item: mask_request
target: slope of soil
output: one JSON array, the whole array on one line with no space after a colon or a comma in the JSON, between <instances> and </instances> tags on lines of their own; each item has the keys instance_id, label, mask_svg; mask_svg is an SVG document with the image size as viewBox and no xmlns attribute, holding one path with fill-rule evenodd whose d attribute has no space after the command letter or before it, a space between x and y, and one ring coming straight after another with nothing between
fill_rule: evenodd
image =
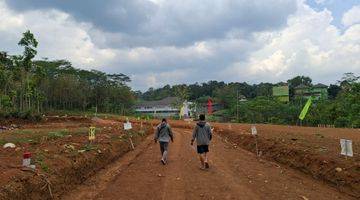
<instances>
[{"instance_id":1,"label":"slope of soil","mask_svg":"<svg viewBox=\"0 0 360 200\"><path fill-rule=\"evenodd\" d=\"M360 155L357 153L360 148L360 131L353 129L338 129L320 128L292 127L268 125L256 125L258 130L258 135L257 139L259 152L264 157L292 167L312 176L313 178L323 180L329 183L344 192L354 196L360 198ZM216 124L217 131L224 139L249 151L256 152L255 138L249 134L251 125L237 125L228 126ZM354 158L345 158L340 155L340 148L339 139L342 138L353 139Z\"/></svg>"},{"instance_id":2,"label":"slope of soil","mask_svg":"<svg viewBox=\"0 0 360 200\"><path fill-rule=\"evenodd\" d=\"M84 181L94 174L99 170L120 157L130 150L130 148L127 138L120 124L106 121L102 123L97 122L93 122L89 119L75 119L70 117L62 121L59 119L51 119L47 122L40 123L36 125L32 125L26 124L26 129L22 129L2 132L0 136L0 141L5 142L12 142L17 145L17 149L0 149L0 199L48 199L53 198L58 199L63 194ZM22 154L26 151L32 152L32 160L36 167L36 171L22 170L21 166L22 158ZM143 136L153 132L152 127L145 127L141 132L139 126L135 126L132 133L135 146L143 140ZM97 128L96 140L90 145L88 141L88 127L94 124Z\"/></svg>"}]
</instances>

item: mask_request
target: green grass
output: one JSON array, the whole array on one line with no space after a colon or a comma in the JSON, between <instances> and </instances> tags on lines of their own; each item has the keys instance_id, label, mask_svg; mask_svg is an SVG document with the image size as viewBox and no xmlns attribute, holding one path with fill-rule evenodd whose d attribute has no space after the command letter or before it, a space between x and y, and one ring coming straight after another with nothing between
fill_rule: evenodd
<instances>
[{"instance_id":1,"label":"green grass","mask_svg":"<svg viewBox=\"0 0 360 200\"><path fill-rule=\"evenodd\" d=\"M32 134L35 132L32 130L17 130L13 132L16 134Z\"/></svg>"},{"instance_id":2,"label":"green grass","mask_svg":"<svg viewBox=\"0 0 360 200\"><path fill-rule=\"evenodd\" d=\"M52 131L48 133L48 138L51 139L57 139L65 137L65 136L70 134L68 130L66 129L63 130L53 131Z\"/></svg>"},{"instance_id":3,"label":"green grass","mask_svg":"<svg viewBox=\"0 0 360 200\"><path fill-rule=\"evenodd\" d=\"M0 139L0 145L3 146L4 144L8 143L6 140ZM1 146L0 148L2 148Z\"/></svg>"},{"instance_id":4,"label":"green grass","mask_svg":"<svg viewBox=\"0 0 360 200\"><path fill-rule=\"evenodd\" d=\"M87 144L85 145L80 149L82 150L89 151L93 150L97 150L98 148L98 146L97 145Z\"/></svg>"},{"instance_id":5,"label":"green grass","mask_svg":"<svg viewBox=\"0 0 360 200\"><path fill-rule=\"evenodd\" d=\"M88 133L88 127L81 127L77 129L72 129L71 131L67 129L50 130L40 130L32 129L22 130L18 130L2 135L0 135L0 145L3 145L7 143L12 143L17 144L28 143L32 145L34 145L39 144L44 136L48 140L55 140L63 138L67 136L68 135L87 135ZM96 129L97 133L101 132L101 127Z\"/></svg>"},{"instance_id":6,"label":"green grass","mask_svg":"<svg viewBox=\"0 0 360 200\"><path fill-rule=\"evenodd\" d=\"M48 173L50 170L49 166L45 163L45 156L41 153L40 153L36 155L35 164L38 164L44 172Z\"/></svg>"}]
</instances>

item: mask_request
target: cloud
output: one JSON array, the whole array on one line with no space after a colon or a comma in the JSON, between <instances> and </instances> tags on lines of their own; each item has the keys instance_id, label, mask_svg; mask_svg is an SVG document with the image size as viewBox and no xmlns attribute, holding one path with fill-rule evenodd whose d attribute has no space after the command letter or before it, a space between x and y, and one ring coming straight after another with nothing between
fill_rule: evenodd
<instances>
[{"instance_id":1,"label":"cloud","mask_svg":"<svg viewBox=\"0 0 360 200\"><path fill-rule=\"evenodd\" d=\"M356 5L358 6L354 6L348 11L343 15L342 21L343 25L347 27L355 24L360 23L360 5Z\"/></svg>"},{"instance_id":2,"label":"cloud","mask_svg":"<svg viewBox=\"0 0 360 200\"><path fill-rule=\"evenodd\" d=\"M27 12L18 13L10 10L4 2L0 1L0 37L3 38L0 42L1 46L6 49L1 49L13 53L19 53L22 51L20 47L16 46L17 43L20 39L22 32L29 29L34 33L39 42L38 52L40 57L47 57L53 59L67 59L71 61L76 65L84 68L99 67L110 59L114 59L115 55L114 50L109 48L99 48L93 43L88 31L92 28L90 24L77 22L68 14L57 10L25 11Z\"/></svg>"},{"instance_id":3,"label":"cloud","mask_svg":"<svg viewBox=\"0 0 360 200\"><path fill-rule=\"evenodd\" d=\"M199 0L195 1L191 0L168 0L164 1L154 0L134 0L130 1L124 0L119 1L115 0L103 1L91 0L86 3L79 1L70 1L56 0L52 1L38 0L6 0L11 8L22 11L27 10L54 8L70 14L78 21L91 23L103 32L104 36L102 42L106 45L118 48L125 47L137 47L145 46L149 47L160 46L187 46L200 40L215 39L221 39L230 31L234 30L245 35L253 33L251 32L281 28L286 22L287 16L296 10L296 0L273 0L271 4L259 1L247 0Z\"/></svg>"},{"instance_id":4,"label":"cloud","mask_svg":"<svg viewBox=\"0 0 360 200\"><path fill-rule=\"evenodd\" d=\"M328 0L313 0L318 4L326 4L324 3Z\"/></svg>"},{"instance_id":5,"label":"cloud","mask_svg":"<svg viewBox=\"0 0 360 200\"><path fill-rule=\"evenodd\" d=\"M311 77L318 82L330 83L334 83L343 73L348 72L360 73L360 60L358 56L360 53L360 24L352 25L341 34L340 30L331 24L333 19L331 13L327 9L317 12L299 0L298 10L295 14L289 17L287 27L280 31L258 33L258 42L265 44L258 50L251 53L249 62L240 62L233 65L227 70L227 74L236 72L240 76L244 74L250 75L245 79L254 82L260 82L264 80L275 82L283 81L296 75L303 74Z\"/></svg>"},{"instance_id":6,"label":"cloud","mask_svg":"<svg viewBox=\"0 0 360 200\"><path fill-rule=\"evenodd\" d=\"M5 0L9 7L18 11L43 10L56 9L67 13L71 15L79 22L86 22L94 24L97 27L101 29L113 32L121 31L122 32L131 34L137 32L141 25L149 20L150 15L155 11L155 5L149 1L143 0L110 0L104 1L92 0L80 1L58 0L54 0L50 1L46 0Z\"/></svg>"},{"instance_id":7,"label":"cloud","mask_svg":"<svg viewBox=\"0 0 360 200\"><path fill-rule=\"evenodd\" d=\"M100 3L92 0L85 4L77 2L71 4L67 1L57 0L52 1L38 0L21 1L17 0L0 0L0 45L2 49L11 53L21 53L22 49L16 45L25 30L30 29L39 41L38 58L45 57L52 59L68 59L77 67L102 70L111 73L125 73L133 79L131 86L135 89L145 90L150 87L158 87L169 84L202 82L212 80L226 81L271 82L284 81L297 75L307 75L313 78L315 82L334 83L345 71L360 74L360 25L354 21L347 21L345 29L340 29L332 24L334 18L333 13L326 9L319 11L307 5L306 0L277 0L269 4L261 1L239 0L201 0L197 1L153 0L118 1L112 0ZM345 13L343 19L352 13L354 8Z\"/></svg>"}]
</instances>

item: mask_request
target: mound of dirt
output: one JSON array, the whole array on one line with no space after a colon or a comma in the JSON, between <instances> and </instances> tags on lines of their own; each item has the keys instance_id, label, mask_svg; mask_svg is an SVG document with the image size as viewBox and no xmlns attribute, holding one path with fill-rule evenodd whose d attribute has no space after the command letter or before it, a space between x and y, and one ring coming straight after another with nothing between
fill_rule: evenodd
<instances>
[{"instance_id":1,"label":"mound of dirt","mask_svg":"<svg viewBox=\"0 0 360 200\"><path fill-rule=\"evenodd\" d=\"M313 148L309 148L304 145L297 143L297 139L293 138L289 139L285 138L266 138L261 136L257 138L258 149L261 156L266 158L299 170L317 179L323 180L339 189L343 192L355 197L360 198L360 163L358 157L345 159L338 156L336 157L329 155L323 154L317 150L315 146ZM248 133L244 132L240 134L236 131L220 129L216 132L225 140L252 152L256 153L256 145L254 136L253 136Z\"/></svg>"},{"instance_id":2,"label":"mound of dirt","mask_svg":"<svg viewBox=\"0 0 360 200\"><path fill-rule=\"evenodd\" d=\"M62 195L76 186L82 183L91 176L107 165L120 157L130 150L130 146L126 138L125 132L118 127L110 126L106 126L98 130L96 136L96 141L92 144L87 143L87 131L83 134L75 134L68 136L59 136L59 138L53 139L40 143L28 144L19 151L12 151L0 149L0 163L16 163L13 165L1 165L2 174L0 174L1 179L0 184L0 199L60 199ZM23 148L27 149L33 153L33 160L36 165L36 171L26 170L24 171L19 167ZM132 132L132 139L135 145L139 144L144 139L146 135L154 133L151 127L144 127L144 131L140 131L140 127L135 125ZM98 128L104 124L97 124ZM84 122L81 118L78 122Z\"/></svg>"}]
</instances>

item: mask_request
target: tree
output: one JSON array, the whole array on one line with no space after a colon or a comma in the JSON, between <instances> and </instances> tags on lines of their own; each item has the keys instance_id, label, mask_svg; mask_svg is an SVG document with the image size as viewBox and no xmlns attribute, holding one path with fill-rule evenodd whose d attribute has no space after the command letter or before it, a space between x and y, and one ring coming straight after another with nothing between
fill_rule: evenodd
<instances>
[{"instance_id":1,"label":"tree","mask_svg":"<svg viewBox=\"0 0 360 200\"><path fill-rule=\"evenodd\" d=\"M333 99L332 100L336 98L338 94L341 90L341 87L337 85L330 84L329 88L328 89L328 93L329 99Z\"/></svg>"},{"instance_id":2,"label":"tree","mask_svg":"<svg viewBox=\"0 0 360 200\"><path fill-rule=\"evenodd\" d=\"M26 31L17 45L24 47L24 51L22 55L9 55L5 52L0 52L0 106L1 112L13 113L12 116L27 116L28 113L38 113L61 109L68 110L90 110L94 107L98 107L100 112L110 112L123 113L130 110L134 102L134 95L130 88L126 85L131 81L129 77L122 73L110 74L94 70L82 70L75 68L68 60L56 60L52 61L48 59L38 60L33 60L37 54L36 50L38 43L34 36L30 31Z\"/></svg>"},{"instance_id":3,"label":"tree","mask_svg":"<svg viewBox=\"0 0 360 200\"><path fill-rule=\"evenodd\" d=\"M297 76L293 78L288 80L287 82L289 86L289 95L290 99L293 99L295 94L295 88L298 86L303 85L308 86L312 86L312 79L310 77L304 76Z\"/></svg>"},{"instance_id":4,"label":"tree","mask_svg":"<svg viewBox=\"0 0 360 200\"><path fill-rule=\"evenodd\" d=\"M32 95L30 87L30 73L29 73L32 69L33 65L32 63L32 59L36 56L37 52L36 50L38 43L33 34L28 30L29 31L27 31L23 33L23 37L21 39L18 43L19 46L23 46L24 47L24 51L22 56L15 59L15 62L20 71L21 83L22 89L20 92L20 107L22 110L31 108L31 95Z\"/></svg>"},{"instance_id":5,"label":"tree","mask_svg":"<svg viewBox=\"0 0 360 200\"><path fill-rule=\"evenodd\" d=\"M360 78L360 76L355 76L355 74L351 72L347 72L349 73L345 73L342 78L337 82L339 83L341 88L344 90L348 90L351 86L352 84L357 82Z\"/></svg>"}]
</instances>

